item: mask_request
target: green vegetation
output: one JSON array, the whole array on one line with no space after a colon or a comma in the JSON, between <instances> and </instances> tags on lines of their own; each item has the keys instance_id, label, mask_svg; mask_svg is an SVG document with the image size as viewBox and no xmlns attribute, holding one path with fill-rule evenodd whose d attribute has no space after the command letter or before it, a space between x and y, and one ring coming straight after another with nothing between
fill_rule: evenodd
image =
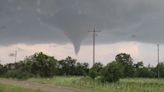
<instances>
[{"instance_id":1,"label":"green vegetation","mask_svg":"<svg viewBox=\"0 0 164 92\"><path fill-rule=\"evenodd\" d=\"M37 77L48 78L52 77L56 75L62 75L66 76L73 75L80 76L84 76L88 75L89 69L89 64L87 63L80 63L75 59L70 58L72 57L67 57L67 58L62 60L58 60L51 56L46 55L41 52L28 57L24 60L19 62L6 64L7 65L0 65L0 76L2 77L9 78L26 79L33 77Z\"/></svg>"},{"instance_id":2,"label":"green vegetation","mask_svg":"<svg viewBox=\"0 0 164 92\"><path fill-rule=\"evenodd\" d=\"M118 82L114 83L102 83L97 80L96 81L88 77L64 77L58 76L60 77L49 78L51 79L38 78L34 78L27 80L29 81L42 83L51 84L59 86L71 87L76 88L84 90L82 91L87 90L93 92L163 92L164 88L164 79L159 79L161 80L156 79L152 79L134 78L122 79Z\"/></svg>"},{"instance_id":3,"label":"green vegetation","mask_svg":"<svg viewBox=\"0 0 164 92\"><path fill-rule=\"evenodd\" d=\"M102 77L101 81L104 82L117 82L121 76L122 74L122 69L120 69L120 67L117 62L114 62L110 63L105 67L104 68L102 72L101 78Z\"/></svg>"},{"instance_id":4,"label":"green vegetation","mask_svg":"<svg viewBox=\"0 0 164 92\"><path fill-rule=\"evenodd\" d=\"M58 60L51 56L49 56L41 52L39 53L35 53L34 55L30 56L23 60L19 62L6 64L7 65L0 65L0 75L1 77L10 78L24 79L35 78L50 78L56 76L89 76L94 80L98 80L102 82L117 82L122 78L157 78L157 73L159 68L160 76L162 78L164 78L164 63L160 63L160 64L154 67L146 66L144 66L143 62L140 62L134 63L132 58L129 54L123 53L117 54L114 61L110 62L106 65L104 65L100 63L95 63L90 69L88 63L81 63L77 62L77 60L72 58L68 56L67 58L60 60Z\"/></svg>"},{"instance_id":5,"label":"green vegetation","mask_svg":"<svg viewBox=\"0 0 164 92\"><path fill-rule=\"evenodd\" d=\"M95 63L90 69L88 63L81 63L77 62L77 60L70 57L60 60L58 60L51 56L46 55L41 52L42 53L37 53L29 57L22 61L14 63L12 63L4 65L0 65L0 76L6 78L27 79L30 81L43 83L54 84L54 85L70 87L83 89L90 90L96 92L163 92L164 88L164 80L162 79L159 80L154 78L157 78L157 74L158 68L160 73L160 78L164 78L164 63L160 63L160 64L154 67L146 66L144 66L143 62L141 62L133 63L133 59L130 55L125 53L121 53L117 55L116 56L114 61L110 62L106 65L104 65L100 63ZM69 77L71 76L76 76L74 77ZM141 78L139 79L134 79L136 78Z\"/></svg>"},{"instance_id":6,"label":"green vegetation","mask_svg":"<svg viewBox=\"0 0 164 92\"><path fill-rule=\"evenodd\" d=\"M34 90L22 88L10 85L2 84L0 84L0 92L43 92L39 90Z\"/></svg>"},{"instance_id":7,"label":"green vegetation","mask_svg":"<svg viewBox=\"0 0 164 92\"><path fill-rule=\"evenodd\" d=\"M94 79L98 76L101 76L101 72L103 68L103 65L100 63L95 63L91 69L89 71L89 76L93 79Z\"/></svg>"}]
</instances>

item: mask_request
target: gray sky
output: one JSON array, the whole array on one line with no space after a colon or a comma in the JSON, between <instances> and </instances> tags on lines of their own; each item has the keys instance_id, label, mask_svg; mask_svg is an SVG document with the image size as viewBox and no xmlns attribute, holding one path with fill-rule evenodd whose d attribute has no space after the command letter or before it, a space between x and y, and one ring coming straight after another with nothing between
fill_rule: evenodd
<instances>
[{"instance_id":1,"label":"gray sky","mask_svg":"<svg viewBox=\"0 0 164 92\"><path fill-rule=\"evenodd\" d=\"M0 45L4 46L8 45L9 46L17 44L25 44L29 45L40 44L48 44L52 43L60 45L65 45L71 43L73 44L76 54L79 50L81 45L90 45L91 41L91 34L87 31L92 31L94 27L101 32L97 38L97 43L100 45L108 45L116 43L127 42L134 42L145 44L154 44L159 43L164 44L164 30L163 32L164 26L164 0L0 0Z\"/></svg>"}]
</instances>

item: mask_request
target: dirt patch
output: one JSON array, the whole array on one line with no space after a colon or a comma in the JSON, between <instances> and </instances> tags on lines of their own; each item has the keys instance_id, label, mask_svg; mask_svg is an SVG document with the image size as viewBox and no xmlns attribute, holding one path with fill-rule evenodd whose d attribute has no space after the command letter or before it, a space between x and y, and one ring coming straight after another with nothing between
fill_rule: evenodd
<instances>
[{"instance_id":1,"label":"dirt patch","mask_svg":"<svg viewBox=\"0 0 164 92\"><path fill-rule=\"evenodd\" d=\"M20 81L12 80L4 79L0 79L0 83L5 84L9 84L21 87L25 88L34 89L39 89L45 92L83 92L85 91L81 91L77 89L66 88L64 87L60 87L48 84L43 84L31 82L25 81Z\"/></svg>"}]
</instances>

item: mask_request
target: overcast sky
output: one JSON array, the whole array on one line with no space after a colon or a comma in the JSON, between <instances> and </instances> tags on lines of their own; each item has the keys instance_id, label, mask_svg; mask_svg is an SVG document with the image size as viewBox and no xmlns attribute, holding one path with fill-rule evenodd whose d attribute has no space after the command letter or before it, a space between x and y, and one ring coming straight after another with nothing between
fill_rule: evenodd
<instances>
[{"instance_id":1,"label":"overcast sky","mask_svg":"<svg viewBox=\"0 0 164 92\"><path fill-rule=\"evenodd\" d=\"M111 62L109 61L114 60L114 56L120 52L124 52L128 53L132 55L135 61L143 61L147 64L151 64L152 65L156 64L157 59L156 58L156 44L159 43L161 44L160 49L161 47L160 54L164 54L163 50L164 46L161 45L164 43L164 5L164 0L0 0L0 58L4 63L13 61L13 58L9 57L8 58L8 54L13 52L16 49L18 49L19 55L19 59L32 54L36 52L42 51L50 55L55 56L60 59L65 57L69 55L78 59L82 62L92 62L92 34L88 32L96 28L97 31L101 31L96 38L97 47L97 51L96 55L97 61L100 61L104 63ZM161 56L161 61L164 60L164 57ZM74 55L78 53L78 56Z\"/></svg>"}]
</instances>

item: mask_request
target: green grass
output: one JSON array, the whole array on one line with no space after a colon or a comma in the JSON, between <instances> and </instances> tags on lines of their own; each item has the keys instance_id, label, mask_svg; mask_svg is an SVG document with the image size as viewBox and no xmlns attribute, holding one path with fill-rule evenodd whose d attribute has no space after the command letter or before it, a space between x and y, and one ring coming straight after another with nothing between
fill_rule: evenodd
<instances>
[{"instance_id":1,"label":"green grass","mask_svg":"<svg viewBox=\"0 0 164 92\"><path fill-rule=\"evenodd\" d=\"M0 84L0 92L43 92L39 90L34 90L22 88L10 85L2 84Z\"/></svg>"},{"instance_id":2,"label":"green grass","mask_svg":"<svg viewBox=\"0 0 164 92\"><path fill-rule=\"evenodd\" d=\"M96 92L164 92L164 79L159 79L161 80L155 79L141 79L137 78L131 79L121 79L120 82L114 83L101 83L97 81L95 81L89 78L85 77L56 77L49 79L33 78L27 81L29 81L43 83L56 85L59 86L69 87L76 88L84 90L82 91L87 90L93 92L93 91Z\"/></svg>"}]
</instances>

